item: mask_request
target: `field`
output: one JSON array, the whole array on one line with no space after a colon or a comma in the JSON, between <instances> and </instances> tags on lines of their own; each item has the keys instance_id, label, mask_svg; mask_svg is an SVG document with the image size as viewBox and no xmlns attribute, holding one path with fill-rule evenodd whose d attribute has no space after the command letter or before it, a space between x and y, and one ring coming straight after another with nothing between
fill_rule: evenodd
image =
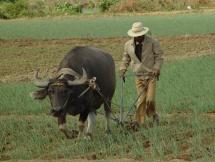
<instances>
[{"instance_id":1,"label":"field","mask_svg":"<svg viewBox=\"0 0 215 162\"><path fill-rule=\"evenodd\" d=\"M0 28L0 105L0 161L9 160L24 160L41 161L45 160L66 161L75 160L79 161L92 160L145 161L176 161L180 162L189 161L215 161L215 99L215 77L214 73L215 61L215 34L213 13L198 14L186 14L171 16L143 16L89 17L82 17L43 19L0 21ZM43 75L48 67L50 75L63 56L69 49L77 45L92 45L103 49L111 53L118 66L124 44L128 38L123 37L133 21L144 19L147 26L151 27L154 36L159 39L165 52L165 62L157 89L157 109L161 116L161 122L159 126L153 126L149 118L146 123L139 131L127 130L118 126L112 121L112 135L107 135L104 131L104 119L102 115L97 115L97 127L92 141L81 139L67 140L58 128L56 119L48 115L50 105L48 100L40 102L31 100L28 93L36 89L30 81L34 70L40 66ZM125 85L126 108L128 108L136 97L136 92L134 86L134 78L129 70ZM120 80L117 78L117 87L113 103L120 104ZM69 127L77 130L77 117L69 117ZM119 114L119 107L113 105L114 114Z\"/></svg>"},{"instance_id":2,"label":"field","mask_svg":"<svg viewBox=\"0 0 215 162\"><path fill-rule=\"evenodd\" d=\"M37 18L30 20L26 21L22 19L18 20L6 21L0 21L0 39L16 39L20 38L37 39L62 39L74 37L80 38L103 37L111 37L126 36L126 32L129 28L133 21L143 21L150 28L153 35L160 36L174 35L197 34L201 34L210 33L214 32L215 19L214 12L209 12L203 14L199 13L195 14L178 14L174 16L171 15L167 16L143 16L145 15L135 16L128 15L122 16L101 16L97 17L93 16L83 17L70 17L64 18L60 17L56 18L49 18L41 19Z\"/></svg>"}]
</instances>

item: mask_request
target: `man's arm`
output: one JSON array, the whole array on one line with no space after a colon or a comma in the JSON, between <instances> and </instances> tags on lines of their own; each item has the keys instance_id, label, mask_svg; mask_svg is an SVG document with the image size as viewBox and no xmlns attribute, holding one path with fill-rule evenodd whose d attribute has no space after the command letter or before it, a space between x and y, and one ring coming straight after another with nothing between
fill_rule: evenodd
<instances>
[{"instance_id":1,"label":"man's arm","mask_svg":"<svg viewBox=\"0 0 215 162\"><path fill-rule=\"evenodd\" d=\"M129 65L131 61L131 59L128 53L127 54L127 50L126 45L125 45L123 54L122 59L120 66L120 69L118 70L126 72Z\"/></svg>"},{"instance_id":2,"label":"man's arm","mask_svg":"<svg viewBox=\"0 0 215 162\"><path fill-rule=\"evenodd\" d=\"M153 44L153 51L155 58L155 63L153 69L159 71L160 71L161 67L163 63L163 50L162 50L158 41L154 41Z\"/></svg>"}]
</instances>

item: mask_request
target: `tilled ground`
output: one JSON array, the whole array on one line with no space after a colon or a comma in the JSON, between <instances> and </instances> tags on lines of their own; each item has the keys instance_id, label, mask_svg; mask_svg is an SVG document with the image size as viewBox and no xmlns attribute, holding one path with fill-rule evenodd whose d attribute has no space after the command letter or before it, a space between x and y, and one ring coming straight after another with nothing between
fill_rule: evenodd
<instances>
[{"instance_id":1,"label":"tilled ground","mask_svg":"<svg viewBox=\"0 0 215 162\"><path fill-rule=\"evenodd\" d=\"M76 159L71 160L73 159L68 160L70 159L65 160L67 159L61 160L63 159L59 160L51 160L51 162L142 162L142 160L138 160L130 159L122 158L124 159L117 159L101 160L92 160ZM190 161L179 159L175 159L168 161L164 160L166 161L159 161L161 160L156 161L152 161L155 162L202 162L202 160L194 161ZM34 160L19 160L16 162L50 162L50 160L41 160L38 159ZM210 162L214 162L214 159L209 160L211 161L207 161ZM3 161L1 162L5 162L7 161Z\"/></svg>"},{"instance_id":2,"label":"tilled ground","mask_svg":"<svg viewBox=\"0 0 215 162\"><path fill-rule=\"evenodd\" d=\"M53 40L0 40L0 70L0 82L6 82L28 80L32 77L33 71L38 67L40 67L42 71L46 71L47 68L52 69L57 66L59 62L63 57L72 47L77 46L94 46L102 49L112 54L117 64L120 62L121 56L123 52L123 48L124 44L129 38L121 37L123 38L97 38L75 39ZM157 38L160 42L165 54L164 56L166 60L173 59L181 59L189 57L195 57L203 55L215 54L215 34L209 34L205 35L198 35L192 36L188 35L173 37L159 37Z\"/></svg>"}]
</instances>

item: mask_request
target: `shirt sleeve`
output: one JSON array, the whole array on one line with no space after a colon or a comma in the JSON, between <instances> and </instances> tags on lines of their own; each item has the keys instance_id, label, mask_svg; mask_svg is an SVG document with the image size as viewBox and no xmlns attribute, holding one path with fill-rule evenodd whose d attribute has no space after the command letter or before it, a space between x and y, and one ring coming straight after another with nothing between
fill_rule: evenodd
<instances>
[{"instance_id":1,"label":"shirt sleeve","mask_svg":"<svg viewBox=\"0 0 215 162\"><path fill-rule=\"evenodd\" d=\"M153 46L153 50L155 61L154 67L152 68L159 70L160 70L163 63L163 51L160 46L160 43L158 41L154 41Z\"/></svg>"},{"instance_id":2,"label":"shirt sleeve","mask_svg":"<svg viewBox=\"0 0 215 162\"><path fill-rule=\"evenodd\" d=\"M131 59L127 51L127 45L125 44L124 50L121 63L120 66L120 70L126 70L127 72L127 69L131 61Z\"/></svg>"}]
</instances>

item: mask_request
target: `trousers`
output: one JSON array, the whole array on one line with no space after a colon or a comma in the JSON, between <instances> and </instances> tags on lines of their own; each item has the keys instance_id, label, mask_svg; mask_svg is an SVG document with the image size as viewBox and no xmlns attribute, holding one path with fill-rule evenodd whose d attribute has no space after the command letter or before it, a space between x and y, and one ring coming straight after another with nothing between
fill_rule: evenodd
<instances>
[{"instance_id":1,"label":"trousers","mask_svg":"<svg viewBox=\"0 0 215 162\"><path fill-rule=\"evenodd\" d=\"M136 122L140 123L138 124L143 124L146 116L150 117L156 114L155 103L155 98L156 84L156 80L154 79L144 79L136 78L136 86L138 97L140 94L140 96L137 102L137 107L135 117Z\"/></svg>"}]
</instances>

